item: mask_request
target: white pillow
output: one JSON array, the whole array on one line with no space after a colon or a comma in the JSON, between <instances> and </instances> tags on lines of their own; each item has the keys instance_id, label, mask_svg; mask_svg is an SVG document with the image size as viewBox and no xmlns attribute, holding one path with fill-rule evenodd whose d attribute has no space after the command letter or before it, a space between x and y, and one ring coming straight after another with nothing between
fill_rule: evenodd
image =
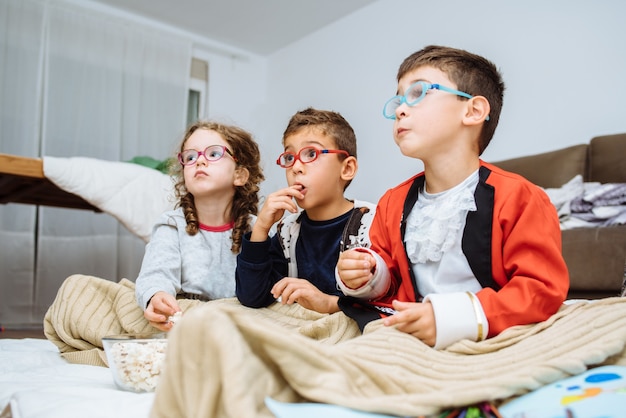
<instances>
[{"instance_id":1,"label":"white pillow","mask_svg":"<svg viewBox=\"0 0 626 418\"><path fill-rule=\"evenodd\" d=\"M173 181L171 177L157 170L133 163L103 160L84 157L61 158L46 156L43 159L43 168L45 176L61 189L77 195L104 212L113 216L131 232L148 242L155 222L162 213L174 207Z\"/></svg>"}]
</instances>

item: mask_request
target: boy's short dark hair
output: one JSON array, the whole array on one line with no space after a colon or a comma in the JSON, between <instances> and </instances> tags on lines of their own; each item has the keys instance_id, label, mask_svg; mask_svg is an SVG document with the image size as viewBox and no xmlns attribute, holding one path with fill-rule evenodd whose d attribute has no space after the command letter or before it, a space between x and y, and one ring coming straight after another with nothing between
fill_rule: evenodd
<instances>
[{"instance_id":1,"label":"boy's short dark hair","mask_svg":"<svg viewBox=\"0 0 626 418\"><path fill-rule=\"evenodd\" d=\"M348 151L349 155L356 158L357 154L356 136L352 127L340 113L326 110L320 110L310 107L300 111L292 116L283 134L283 144L287 137L297 133L302 129L306 128L313 129L330 138L335 142L336 149Z\"/></svg>"},{"instance_id":2,"label":"boy's short dark hair","mask_svg":"<svg viewBox=\"0 0 626 418\"><path fill-rule=\"evenodd\" d=\"M473 96L482 96L486 98L490 105L489 121L484 122L479 141L479 156L486 149L492 138L498 123L502 107L505 86L500 73L492 62L483 57L464 50L444 46L430 45L408 56L399 67L397 78L398 81L407 73L423 66L431 66L443 72L456 84L456 88Z\"/></svg>"}]
</instances>

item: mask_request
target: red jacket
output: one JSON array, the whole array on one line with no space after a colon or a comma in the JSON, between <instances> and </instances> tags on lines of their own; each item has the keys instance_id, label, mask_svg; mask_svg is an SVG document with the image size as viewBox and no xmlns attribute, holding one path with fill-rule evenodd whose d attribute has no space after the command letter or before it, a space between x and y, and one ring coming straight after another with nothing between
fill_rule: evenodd
<instances>
[{"instance_id":1,"label":"red jacket","mask_svg":"<svg viewBox=\"0 0 626 418\"><path fill-rule=\"evenodd\" d=\"M541 322L557 311L565 299L569 288L569 275L561 250L561 234L557 211L543 190L522 177L481 161L478 185L475 192L476 211L468 213L462 241L462 249L476 278L484 287L477 294L489 324L489 336L495 336L510 326ZM404 244L405 221L417 198L418 190L424 186L424 174L420 173L385 193L379 202L370 231L371 248L384 259L390 271L392 283L387 295L370 303L369 308L376 308L378 312L361 309L368 304L348 298L339 305L362 326L384 313L394 299L412 302L421 300L424 295L419 294Z\"/></svg>"}]
</instances>

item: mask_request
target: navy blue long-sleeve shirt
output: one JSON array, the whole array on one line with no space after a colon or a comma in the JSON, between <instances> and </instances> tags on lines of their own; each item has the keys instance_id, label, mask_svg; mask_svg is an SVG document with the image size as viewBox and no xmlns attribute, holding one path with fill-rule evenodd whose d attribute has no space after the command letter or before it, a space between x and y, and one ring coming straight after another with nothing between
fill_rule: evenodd
<instances>
[{"instance_id":1,"label":"navy blue long-sleeve shirt","mask_svg":"<svg viewBox=\"0 0 626 418\"><path fill-rule=\"evenodd\" d=\"M337 287L335 277L335 269L339 254L341 237L347 222L354 210L351 210L334 219L322 221L314 221L309 219L304 210L300 218L300 230L295 249L298 277L309 281L322 292L332 295L342 295L341 291ZM268 306L275 301L270 291L274 284L288 275L288 261L284 254L280 234L276 234L272 237L262 242L251 242L249 233L244 236L240 253L237 257L236 278L236 294L239 300L243 305L256 308Z\"/></svg>"}]
</instances>

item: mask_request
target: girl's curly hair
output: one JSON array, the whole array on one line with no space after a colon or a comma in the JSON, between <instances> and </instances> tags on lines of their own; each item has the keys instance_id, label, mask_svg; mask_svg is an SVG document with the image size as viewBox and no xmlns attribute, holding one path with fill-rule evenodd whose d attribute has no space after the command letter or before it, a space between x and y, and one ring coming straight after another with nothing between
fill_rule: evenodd
<instances>
[{"instance_id":1,"label":"girl's curly hair","mask_svg":"<svg viewBox=\"0 0 626 418\"><path fill-rule=\"evenodd\" d=\"M179 152L183 151L188 138L198 129L202 129L214 131L220 135L228 144L237 161L237 165L248 170L249 176L245 185L236 187L231 209L231 215L234 222L231 251L235 253L239 253L243 235L251 229L250 220L250 215L256 215L258 211L260 183L265 179L262 171L260 153L258 145L253 139L251 134L241 128L212 121L198 121L188 128L181 143ZM177 160L171 159L170 172L176 182L174 188L178 202L176 206L182 208L187 223L186 232L191 235L195 235L199 229L199 223L193 195L189 193L185 185L183 173L183 167Z\"/></svg>"}]
</instances>

